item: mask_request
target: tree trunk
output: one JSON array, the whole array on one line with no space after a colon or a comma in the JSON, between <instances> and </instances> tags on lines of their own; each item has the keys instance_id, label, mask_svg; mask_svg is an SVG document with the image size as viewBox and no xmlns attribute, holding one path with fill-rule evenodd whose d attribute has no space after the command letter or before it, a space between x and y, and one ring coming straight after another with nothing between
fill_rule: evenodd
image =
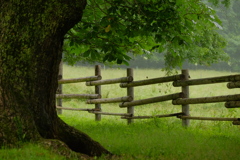
<instances>
[{"instance_id":1,"label":"tree trunk","mask_svg":"<svg viewBox=\"0 0 240 160\"><path fill-rule=\"evenodd\" d=\"M66 143L68 147L74 151L86 154L92 156L99 156L103 154L109 154L109 152L100 145L85 134L69 126L59 119L56 113L55 100L55 95L57 87L58 67L61 59L64 36L68 30L72 28L75 24L81 20L83 11L86 4L86 0L28 0L21 1L13 0L0 0L0 92L0 146L14 146L21 141L37 141L43 139L57 139Z\"/></svg>"}]
</instances>

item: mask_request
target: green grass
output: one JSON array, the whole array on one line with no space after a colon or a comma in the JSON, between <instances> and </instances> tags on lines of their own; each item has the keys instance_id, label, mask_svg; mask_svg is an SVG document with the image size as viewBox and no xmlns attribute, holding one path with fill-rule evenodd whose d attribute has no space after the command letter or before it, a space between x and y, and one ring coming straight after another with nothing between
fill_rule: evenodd
<instances>
[{"instance_id":1,"label":"green grass","mask_svg":"<svg viewBox=\"0 0 240 160\"><path fill-rule=\"evenodd\" d=\"M131 125L126 125L126 120L120 118L115 116L102 116L102 121L98 122L94 122L94 115L87 112L70 111L64 110L60 117L70 125L79 129L90 135L94 139L99 142L111 152L122 157L118 159L144 159L182 160L199 160L218 160L239 159L240 153L240 126L234 126L229 122L201 121L191 121L190 127L186 128L182 127L181 120L175 117L159 119L137 120ZM18 160L22 158L27 159L39 159L43 160L50 159L65 159L49 152L40 147L33 144L29 144L24 147L17 149L8 149L0 150L0 160L8 160L13 159ZM193 116L219 117L240 117L240 109L226 109L223 103L211 103L213 104L195 105L190 105L190 114ZM190 97L202 97L235 94L239 94L239 89L227 89L226 82L222 84L215 84L190 87ZM135 88L135 99L149 98L155 96L159 96L172 93L180 92L181 89L172 87L170 82L169 84L153 85ZM177 112L181 112L181 106L174 106L169 102L158 103L135 107L135 115L152 115L173 113ZM64 78L70 78L85 77L94 75L94 68L76 67L64 66ZM102 86L102 94L104 98L112 98L122 96L126 96L126 89L122 89L118 85L110 85ZM134 71L134 79L137 80L160 77L164 76L164 72L160 70L140 69ZM94 93L94 87L86 87L84 83L77 83L73 84L67 84L63 86L64 93ZM212 71L192 71L190 73L192 79L226 75L237 74L233 73ZM108 69L102 71L103 79L117 78L126 76L126 70L122 69ZM94 105L87 105L84 100L64 100L63 107L86 108L94 108ZM126 113L126 108L119 108L117 104L103 104L101 109L105 112Z\"/></svg>"},{"instance_id":2,"label":"green grass","mask_svg":"<svg viewBox=\"0 0 240 160\"><path fill-rule=\"evenodd\" d=\"M100 122L94 122L88 119L81 120L76 117L71 118L63 116L62 118L75 127L87 133L96 140L100 142L102 145L115 154L121 155L123 159L175 159L206 159L210 160L221 159L228 159L235 160L239 159L240 153L239 154L240 144L239 128L235 127L231 127L227 124L223 124L217 123L213 126L209 126L205 123L205 127L198 126L198 128L194 127L184 128L174 119L170 119L170 121L163 119L140 120L131 125L127 125L118 121L112 121L104 120Z\"/></svg>"},{"instance_id":3,"label":"green grass","mask_svg":"<svg viewBox=\"0 0 240 160\"><path fill-rule=\"evenodd\" d=\"M11 149L0 149L0 160L64 160L65 158L61 156L54 154L53 154L49 151L35 144L25 144L23 147Z\"/></svg>"}]
</instances>

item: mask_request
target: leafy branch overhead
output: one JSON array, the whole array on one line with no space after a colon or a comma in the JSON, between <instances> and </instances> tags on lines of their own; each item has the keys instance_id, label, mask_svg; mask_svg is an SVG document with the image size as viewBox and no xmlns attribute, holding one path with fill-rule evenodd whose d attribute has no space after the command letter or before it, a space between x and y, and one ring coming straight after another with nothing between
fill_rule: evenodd
<instances>
[{"instance_id":1,"label":"leafy branch overhead","mask_svg":"<svg viewBox=\"0 0 240 160\"><path fill-rule=\"evenodd\" d=\"M166 66L168 68L173 68L181 65L186 59L193 63L198 63L207 65L222 60L227 60L228 56L222 49L226 44L225 40L216 32L221 28L221 23L216 15L214 10L200 0L132 0L128 1L116 0L88 0L88 4L86 8L81 22L77 24L74 28L69 31L65 38L65 51L64 55L65 61L73 64L77 61L85 61L114 62L127 64L131 57L126 53L139 54L150 54L154 51L164 55Z\"/></svg>"}]
</instances>

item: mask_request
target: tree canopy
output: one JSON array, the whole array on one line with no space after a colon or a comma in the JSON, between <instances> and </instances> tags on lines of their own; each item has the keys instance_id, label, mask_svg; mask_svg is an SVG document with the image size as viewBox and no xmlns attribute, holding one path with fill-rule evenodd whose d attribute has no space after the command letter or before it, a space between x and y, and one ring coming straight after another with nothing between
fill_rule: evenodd
<instances>
[{"instance_id":1,"label":"tree canopy","mask_svg":"<svg viewBox=\"0 0 240 160\"><path fill-rule=\"evenodd\" d=\"M65 38L65 45L64 60L71 64L80 60L94 62L94 61L107 62L112 62L128 64L130 57L127 53L135 54L145 54L150 55L154 52L161 54L164 59L167 68L174 68L181 65L187 60L192 63L208 65L212 63L228 59L228 55L222 50L226 45L226 41L217 31L222 28L221 22L213 9L200 0L132 0L128 1L116 0L88 0L88 4L83 15L82 21L69 31ZM230 5L228 0L220 1L226 6ZM217 6L221 2L214 0L209 0Z\"/></svg>"}]
</instances>

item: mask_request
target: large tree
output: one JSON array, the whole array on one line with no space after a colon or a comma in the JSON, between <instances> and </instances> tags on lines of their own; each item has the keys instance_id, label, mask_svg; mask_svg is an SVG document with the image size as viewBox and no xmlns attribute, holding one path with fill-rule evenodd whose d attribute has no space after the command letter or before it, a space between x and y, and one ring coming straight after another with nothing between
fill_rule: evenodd
<instances>
[{"instance_id":1,"label":"large tree","mask_svg":"<svg viewBox=\"0 0 240 160\"><path fill-rule=\"evenodd\" d=\"M99 156L103 154L111 154L106 149L85 134L71 127L65 123L57 116L55 104L55 95L57 87L58 67L61 60L63 43L64 39L77 30L80 37L75 39L81 44L87 46L81 48L85 51L82 56L86 57L90 55L92 59L96 56L109 61L125 62L129 58L123 53L126 51L139 52L144 51L141 46L145 46L150 50L157 48L160 50L167 48L167 62L173 62L170 66L182 61L190 52L194 47L199 50L205 49L203 57L212 54L217 54L222 55L221 47L222 43L221 39L213 29L218 23L213 10L209 8L198 0L138 0L124 1L120 0L90 1L89 6L96 7L93 9L99 13L91 14L92 10L88 7L85 11L86 0L0 0L0 146L15 146L20 142L31 141L40 142L41 144L57 146L65 143L71 150L93 156ZM78 24L75 29L68 32L75 25L80 22L83 15L83 10L86 14L83 20L83 24ZM206 39L208 34L210 38L209 44L201 41L204 36ZM107 13L102 9L107 8ZM188 52L184 53L185 47ZM103 54L99 53L101 48ZM68 42L74 42L72 39ZM124 22L124 26L120 24ZM204 32L200 32L202 28ZM193 56L192 59L197 58ZM218 58L218 56L212 56Z\"/></svg>"},{"instance_id":2,"label":"large tree","mask_svg":"<svg viewBox=\"0 0 240 160\"><path fill-rule=\"evenodd\" d=\"M1 0L0 3L0 85L0 146L13 146L19 143L19 141L31 141L29 140L40 141L43 139L57 139L66 143L68 147L74 151L84 153L91 156L99 156L104 153L110 153L100 145L85 134L64 123L56 114L55 101L55 96L57 85L58 71L58 67L61 60L64 35L78 22L81 20L82 14L87 1L83 0L15 0ZM50 144L59 142L50 140L43 143Z\"/></svg>"}]
</instances>

